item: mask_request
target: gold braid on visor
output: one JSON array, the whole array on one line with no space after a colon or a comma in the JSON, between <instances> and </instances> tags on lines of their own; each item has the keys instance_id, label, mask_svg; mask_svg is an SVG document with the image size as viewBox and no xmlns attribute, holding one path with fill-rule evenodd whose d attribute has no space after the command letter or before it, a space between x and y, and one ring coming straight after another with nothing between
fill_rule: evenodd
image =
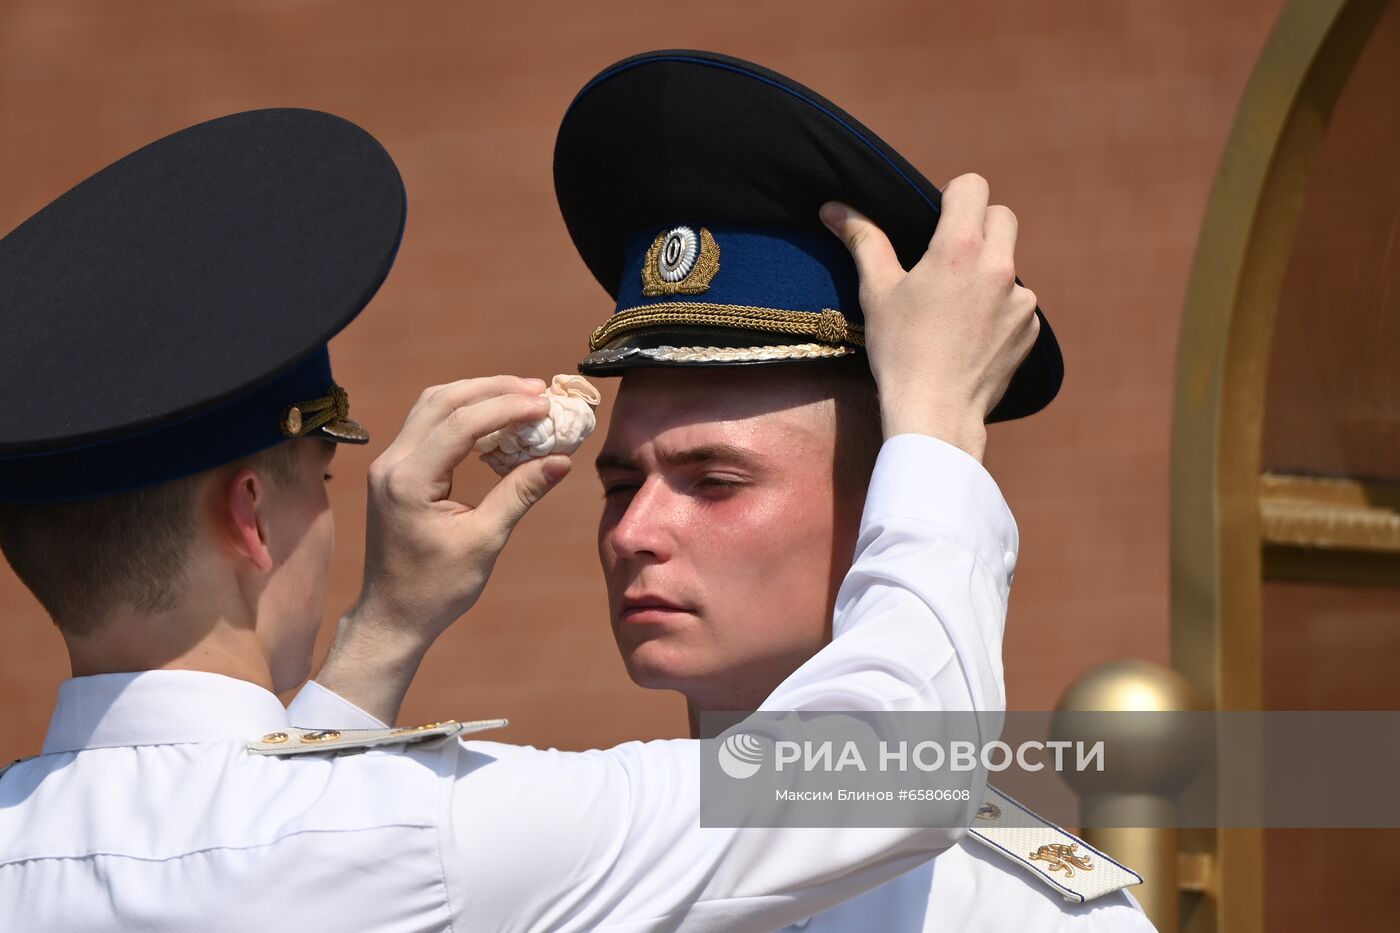
<instances>
[{"instance_id":1,"label":"gold braid on visor","mask_svg":"<svg viewBox=\"0 0 1400 933\"><path fill-rule=\"evenodd\" d=\"M285 411L280 423L281 430L284 436L297 437L305 435L335 421L343 421L348 418L349 410L348 394L339 385L332 383L325 396L292 405Z\"/></svg>"},{"instance_id":2,"label":"gold braid on visor","mask_svg":"<svg viewBox=\"0 0 1400 933\"><path fill-rule=\"evenodd\" d=\"M825 344L864 346L863 326L848 321L839 311L828 309L815 313L754 307L691 302L675 302L641 306L618 312L592 333L589 343L590 350L597 351L622 335L653 327L675 325L760 331L775 334L813 338Z\"/></svg>"}]
</instances>

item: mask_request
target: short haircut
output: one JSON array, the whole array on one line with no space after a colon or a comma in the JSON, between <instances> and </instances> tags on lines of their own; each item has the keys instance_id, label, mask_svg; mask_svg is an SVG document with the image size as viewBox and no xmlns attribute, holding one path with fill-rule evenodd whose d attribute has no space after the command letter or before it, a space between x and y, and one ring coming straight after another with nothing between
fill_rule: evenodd
<instances>
[{"instance_id":1,"label":"short haircut","mask_svg":"<svg viewBox=\"0 0 1400 933\"><path fill-rule=\"evenodd\" d=\"M878 392L864 355L844 358L827 364L833 371L832 395L835 405L835 430L836 450L833 468L833 481L836 495L859 493L863 498L884 439Z\"/></svg>"},{"instance_id":2,"label":"short haircut","mask_svg":"<svg viewBox=\"0 0 1400 933\"><path fill-rule=\"evenodd\" d=\"M0 503L0 548L17 576L40 602L63 633L78 636L93 632L112 606L127 605L148 613L173 609L181 600L195 519L196 496L203 473L144 489L88 501L48 504ZM297 444L285 443L242 460L280 485L289 485L297 479Z\"/></svg>"}]
</instances>

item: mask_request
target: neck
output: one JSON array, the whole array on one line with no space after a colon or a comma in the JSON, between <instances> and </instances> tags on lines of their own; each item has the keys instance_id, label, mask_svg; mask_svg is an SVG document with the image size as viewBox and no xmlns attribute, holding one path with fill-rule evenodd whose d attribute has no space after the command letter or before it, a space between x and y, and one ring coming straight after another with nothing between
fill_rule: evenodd
<instances>
[{"instance_id":1,"label":"neck","mask_svg":"<svg viewBox=\"0 0 1400 933\"><path fill-rule=\"evenodd\" d=\"M741 721L745 715L758 709L780 685L831 638L829 625L821 641L761 659L752 659L750 663L730 666L727 670L673 686L686 697L690 733L692 738L708 738ZM700 722L703 713L706 722Z\"/></svg>"},{"instance_id":2,"label":"neck","mask_svg":"<svg viewBox=\"0 0 1400 933\"><path fill-rule=\"evenodd\" d=\"M222 674L274 690L274 681L268 660L252 628L240 625L219 614L203 617L187 612L153 613L117 612L104 619L92 632L81 635L64 634L74 677L111 673L131 673L152 670L190 670Z\"/></svg>"},{"instance_id":3,"label":"neck","mask_svg":"<svg viewBox=\"0 0 1400 933\"><path fill-rule=\"evenodd\" d=\"M741 696L729 696L720 702L708 697L701 699L693 695L686 695L689 730L691 739L710 738L718 735L730 726L737 724L744 716L758 708L777 685L775 683L772 688Z\"/></svg>"}]
</instances>

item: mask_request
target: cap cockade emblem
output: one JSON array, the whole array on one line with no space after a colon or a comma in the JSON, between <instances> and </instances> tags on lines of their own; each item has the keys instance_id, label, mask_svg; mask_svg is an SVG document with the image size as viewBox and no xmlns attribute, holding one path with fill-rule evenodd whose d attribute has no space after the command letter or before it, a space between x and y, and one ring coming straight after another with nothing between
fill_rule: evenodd
<instances>
[{"instance_id":1,"label":"cap cockade emblem","mask_svg":"<svg viewBox=\"0 0 1400 933\"><path fill-rule=\"evenodd\" d=\"M708 229L701 227L698 236L694 228L679 226L658 235L648 250L642 268L643 294L650 297L680 294L699 294L706 291L719 269L719 246Z\"/></svg>"}]
</instances>

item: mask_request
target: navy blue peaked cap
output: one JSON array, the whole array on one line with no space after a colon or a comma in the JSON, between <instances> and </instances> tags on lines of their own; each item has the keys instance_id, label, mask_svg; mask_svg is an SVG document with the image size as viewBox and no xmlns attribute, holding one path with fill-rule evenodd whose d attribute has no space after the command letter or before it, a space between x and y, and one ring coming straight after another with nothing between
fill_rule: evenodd
<instances>
[{"instance_id":1,"label":"navy blue peaked cap","mask_svg":"<svg viewBox=\"0 0 1400 933\"><path fill-rule=\"evenodd\" d=\"M821 224L817 211L828 200L844 201L869 216L886 232L906 269L922 258L939 218L941 192L887 144L844 111L799 83L756 64L711 52L671 50L644 53L606 68L579 92L563 118L555 147L554 174L559 207L581 258L616 303L615 312L590 335L590 354L579 363L580 372L610 376L636 366L712 366L829 359L863 353L863 324L855 266L843 246ZM1053 331L1037 308L1041 323L1038 340L988 420L1001 421L1033 414L1055 398L1063 378L1063 362Z\"/></svg>"},{"instance_id":2,"label":"navy blue peaked cap","mask_svg":"<svg viewBox=\"0 0 1400 933\"><path fill-rule=\"evenodd\" d=\"M182 130L132 153L77 185L0 241L0 500L31 503L82 500L138 489L210 469L300 436L318 436L334 442L365 443L369 435L348 416L348 396L332 379L326 343L358 314L376 292L392 265L404 227L406 207L402 181L390 157L373 137L345 119L311 110L273 109L231 115Z\"/></svg>"}]
</instances>

